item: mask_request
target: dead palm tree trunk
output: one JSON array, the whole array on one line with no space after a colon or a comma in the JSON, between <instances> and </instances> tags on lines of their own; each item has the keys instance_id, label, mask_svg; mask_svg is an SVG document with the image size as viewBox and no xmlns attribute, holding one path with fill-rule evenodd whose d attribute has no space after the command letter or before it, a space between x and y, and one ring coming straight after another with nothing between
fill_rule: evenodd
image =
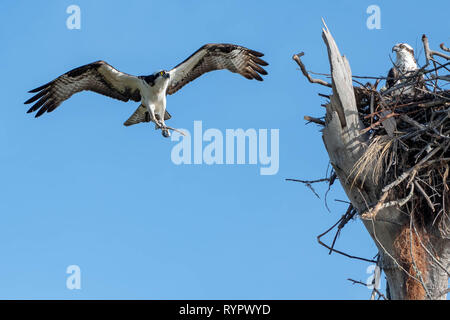
<instances>
[{"instance_id":1,"label":"dead palm tree trunk","mask_svg":"<svg viewBox=\"0 0 450 320\"><path fill-rule=\"evenodd\" d=\"M384 137L371 135L359 110L352 79L352 73L346 57L341 55L333 37L325 24L322 36L328 50L332 83L312 78L307 72L300 58L303 54L293 56L310 82L321 84L332 88L332 93L326 107L325 120L316 122L323 125L323 141L329 156L331 164L344 190L376 245L380 255L380 265L386 276L388 290L387 295L392 299L446 299L450 265L450 244L448 228L449 223L448 158L442 157L449 154L449 138L439 138L430 151L416 163L403 168L402 175L378 178L390 169L378 166L376 161L384 157L383 150L391 152L409 152L399 148L392 147L398 143L398 137L388 134L388 126L396 126L396 120L392 117L380 123L380 127L384 127ZM440 163L441 183L435 184L436 192L441 194L430 199L421 180L417 180L422 173L422 166L432 166L429 161ZM436 217L437 212L433 212L432 202L439 198L442 202L439 223L430 221L422 217ZM447 109L447 118L443 120L444 135L449 133L449 98L442 103L442 113Z\"/></svg>"}]
</instances>

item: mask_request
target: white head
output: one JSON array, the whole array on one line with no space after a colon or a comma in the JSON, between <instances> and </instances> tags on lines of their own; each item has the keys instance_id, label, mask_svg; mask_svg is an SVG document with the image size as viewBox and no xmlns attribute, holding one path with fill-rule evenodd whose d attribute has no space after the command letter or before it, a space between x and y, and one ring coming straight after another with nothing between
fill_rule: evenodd
<instances>
[{"instance_id":1,"label":"white head","mask_svg":"<svg viewBox=\"0 0 450 320\"><path fill-rule=\"evenodd\" d=\"M164 70L160 70L160 71L154 73L153 76L157 79L161 79L159 80L163 79L166 80L164 79L169 79L170 77L170 75L168 71Z\"/></svg>"},{"instance_id":2,"label":"white head","mask_svg":"<svg viewBox=\"0 0 450 320\"><path fill-rule=\"evenodd\" d=\"M403 61L410 60L412 59L415 64L414 51L413 49L409 44L405 43L398 43L392 48L392 52L396 52L396 55L397 61Z\"/></svg>"},{"instance_id":3,"label":"white head","mask_svg":"<svg viewBox=\"0 0 450 320\"><path fill-rule=\"evenodd\" d=\"M152 88L155 84L159 87L161 87L161 84L168 82L170 78L170 73L164 70L160 70L162 71L155 72L154 74L148 76L144 76L143 78Z\"/></svg>"}]
</instances>

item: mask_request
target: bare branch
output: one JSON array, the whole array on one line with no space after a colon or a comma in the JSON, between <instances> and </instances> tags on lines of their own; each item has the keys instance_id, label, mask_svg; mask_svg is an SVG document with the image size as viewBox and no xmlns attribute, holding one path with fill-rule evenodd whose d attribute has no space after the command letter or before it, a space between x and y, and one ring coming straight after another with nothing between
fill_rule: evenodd
<instances>
[{"instance_id":1,"label":"bare branch","mask_svg":"<svg viewBox=\"0 0 450 320\"><path fill-rule=\"evenodd\" d=\"M287 181L299 182L304 184L314 193L316 197L320 199L320 197L312 186L312 184L321 182L330 181L330 178L322 178L324 179L312 180L308 180L290 179L284 179Z\"/></svg>"},{"instance_id":2,"label":"bare branch","mask_svg":"<svg viewBox=\"0 0 450 320\"><path fill-rule=\"evenodd\" d=\"M438 56L447 60L450 60L450 56L437 51L431 50L429 46L429 42L427 36L424 34L423 33L422 40L425 52L426 64L427 67L429 64L429 60L433 60L434 55L435 56ZM443 45L444 44L441 44L441 49Z\"/></svg>"},{"instance_id":3,"label":"bare branch","mask_svg":"<svg viewBox=\"0 0 450 320\"><path fill-rule=\"evenodd\" d=\"M365 283L361 281L356 280L349 278L346 280L350 281L354 284L360 284L365 286L367 287L369 286ZM389 300L385 297L386 296L379 291L379 290L374 287L373 286L373 291L377 293L379 296L385 300Z\"/></svg>"},{"instance_id":4,"label":"bare branch","mask_svg":"<svg viewBox=\"0 0 450 320\"><path fill-rule=\"evenodd\" d=\"M450 52L450 48L448 48L443 44L445 43L441 43L440 46L440 47L443 51Z\"/></svg>"},{"instance_id":5,"label":"bare branch","mask_svg":"<svg viewBox=\"0 0 450 320\"><path fill-rule=\"evenodd\" d=\"M298 54L294 54L292 58L298 64L301 69L303 75L307 78L310 83L315 83L323 85L331 88L332 86L331 84L321 79L316 79L311 77L300 58L304 55L304 52L302 52Z\"/></svg>"},{"instance_id":6,"label":"bare branch","mask_svg":"<svg viewBox=\"0 0 450 320\"><path fill-rule=\"evenodd\" d=\"M325 126L325 121L324 121L320 119L309 116L304 116L304 120L309 121L307 122L312 122L320 125Z\"/></svg>"}]
</instances>

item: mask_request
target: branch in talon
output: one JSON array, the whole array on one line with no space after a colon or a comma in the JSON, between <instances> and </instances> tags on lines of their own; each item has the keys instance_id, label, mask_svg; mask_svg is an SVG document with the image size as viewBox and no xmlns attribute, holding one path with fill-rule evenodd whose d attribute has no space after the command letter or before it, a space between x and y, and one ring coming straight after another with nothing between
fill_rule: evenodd
<instances>
[{"instance_id":1,"label":"branch in talon","mask_svg":"<svg viewBox=\"0 0 450 320\"><path fill-rule=\"evenodd\" d=\"M166 125L165 129L174 131L179 133L184 136L186 136L186 134L182 131L178 129L167 126Z\"/></svg>"},{"instance_id":2,"label":"branch in talon","mask_svg":"<svg viewBox=\"0 0 450 320\"><path fill-rule=\"evenodd\" d=\"M154 122L156 126L155 130L156 128L156 130L159 129L163 129L164 127L160 122L159 120L155 120Z\"/></svg>"}]
</instances>

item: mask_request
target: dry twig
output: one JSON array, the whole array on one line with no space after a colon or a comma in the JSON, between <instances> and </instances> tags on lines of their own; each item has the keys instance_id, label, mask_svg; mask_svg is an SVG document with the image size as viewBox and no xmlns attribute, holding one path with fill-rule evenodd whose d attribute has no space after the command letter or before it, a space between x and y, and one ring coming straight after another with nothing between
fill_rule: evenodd
<instances>
[{"instance_id":1,"label":"dry twig","mask_svg":"<svg viewBox=\"0 0 450 320\"><path fill-rule=\"evenodd\" d=\"M310 83L315 83L323 85L331 88L332 86L331 84L323 80L319 79L312 78L306 69L302 61L301 62L301 58L304 54L304 52L301 52L301 53L293 55L293 59L299 66L301 70L303 75L307 78Z\"/></svg>"}]
</instances>

